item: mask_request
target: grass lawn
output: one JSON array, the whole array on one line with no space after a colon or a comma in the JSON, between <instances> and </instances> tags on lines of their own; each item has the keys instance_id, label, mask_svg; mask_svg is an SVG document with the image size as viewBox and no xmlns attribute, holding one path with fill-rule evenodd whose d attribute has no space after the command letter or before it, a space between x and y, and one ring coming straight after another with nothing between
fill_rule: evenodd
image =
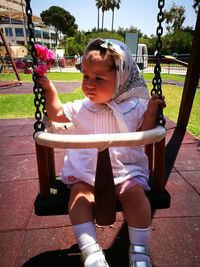
<instances>
[{"instance_id":1,"label":"grass lawn","mask_svg":"<svg viewBox=\"0 0 200 267\"><path fill-rule=\"evenodd\" d=\"M80 81L82 77L82 73L78 72L49 72L48 75L47 75L50 80L55 81ZM0 78L0 80L16 80L16 77L14 73L1 73ZM20 77L22 81L32 81L32 75L22 74L24 73L19 73Z\"/></svg>"},{"instance_id":2,"label":"grass lawn","mask_svg":"<svg viewBox=\"0 0 200 267\"><path fill-rule=\"evenodd\" d=\"M35 109L33 104L34 94L10 94L6 95L2 94L0 97L0 118L25 118L34 117ZM177 120L183 88L179 86L169 85L163 84L162 89L166 99L167 105L164 111L165 116L176 122ZM200 126L199 128L200 114L199 110L200 102L200 90L197 90L195 97L191 114L188 126L188 130L195 136L200 137ZM81 73L60 72L58 73L52 72L47 74L50 80L57 81L80 81L82 76ZM71 93L65 93L59 94L60 98L62 102L72 101L79 98L83 97L81 90L78 89ZM162 80L184 82L186 76L174 74L162 74ZM15 80L15 74L1 74L0 80ZM144 77L148 82L149 91L152 87L151 81L154 74L147 73L149 74L144 74ZM26 75L22 74L21 77L23 81L32 81L32 75Z\"/></svg>"},{"instance_id":3,"label":"grass lawn","mask_svg":"<svg viewBox=\"0 0 200 267\"><path fill-rule=\"evenodd\" d=\"M34 94L4 94L0 95L0 118L27 118L34 117L35 110L34 101ZM82 90L78 89L71 93L63 93L59 94L59 96L62 102L72 101L76 99L79 99L83 97Z\"/></svg>"},{"instance_id":4,"label":"grass lawn","mask_svg":"<svg viewBox=\"0 0 200 267\"><path fill-rule=\"evenodd\" d=\"M78 72L49 72L48 74L48 78L53 81L80 81L82 77L82 73ZM169 80L173 81L175 80L179 82L184 82L185 78L185 76L184 75L172 74L167 74L163 73L162 76L163 81L165 80ZM10 74L5 73L1 73L0 78L0 80L7 80L5 81L12 80L16 80L16 77L14 73L8 73ZM21 80L24 81L32 81L32 77L33 76L21 73L20 74ZM144 73L143 75L145 80L151 81L154 75L153 73Z\"/></svg>"}]
</instances>

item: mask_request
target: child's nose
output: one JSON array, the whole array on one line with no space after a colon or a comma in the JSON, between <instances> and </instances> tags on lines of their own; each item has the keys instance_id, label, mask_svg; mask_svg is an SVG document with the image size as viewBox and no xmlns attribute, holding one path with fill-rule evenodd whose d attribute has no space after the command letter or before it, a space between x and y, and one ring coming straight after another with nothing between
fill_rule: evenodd
<instances>
[{"instance_id":1,"label":"child's nose","mask_svg":"<svg viewBox=\"0 0 200 267\"><path fill-rule=\"evenodd\" d=\"M95 85L93 81L89 80L91 81L88 81L87 86L88 89L95 89Z\"/></svg>"}]
</instances>

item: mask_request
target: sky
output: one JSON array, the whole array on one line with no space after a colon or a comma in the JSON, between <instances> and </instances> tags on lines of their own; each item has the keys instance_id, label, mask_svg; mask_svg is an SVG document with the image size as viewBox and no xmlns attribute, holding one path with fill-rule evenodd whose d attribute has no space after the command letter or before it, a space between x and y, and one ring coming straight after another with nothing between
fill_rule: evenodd
<instances>
[{"instance_id":1,"label":"sky","mask_svg":"<svg viewBox=\"0 0 200 267\"><path fill-rule=\"evenodd\" d=\"M159 10L157 6L157 0L121 0L120 8L119 10L115 9L114 29L118 29L119 27L128 28L133 26L140 30L144 34L149 36L152 34L156 35L157 19L157 14ZM97 15L96 0L40 0L31 0L31 5L33 14L39 16L41 12L45 10L54 5L59 6L63 8L76 18L76 22L79 30L88 31L95 27L97 28ZM169 10L173 3L177 6L184 6L186 11L185 13L186 19L183 25L188 26L195 27L196 15L193 8L192 9L193 0L166 0L164 9ZM104 27L110 30L111 26L112 15L111 11L106 11L104 17ZM101 19L100 24L101 26Z\"/></svg>"}]
</instances>

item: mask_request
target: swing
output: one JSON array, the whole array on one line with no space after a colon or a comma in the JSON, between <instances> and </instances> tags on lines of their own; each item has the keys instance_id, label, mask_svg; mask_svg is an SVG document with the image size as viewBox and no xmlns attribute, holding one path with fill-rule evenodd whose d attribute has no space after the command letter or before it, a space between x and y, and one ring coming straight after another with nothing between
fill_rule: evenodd
<instances>
[{"instance_id":1,"label":"swing","mask_svg":"<svg viewBox=\"0 0 200 267\"><path fill-rule=\"evenodd\" d=\"M7 42L4 36L3 31L4 30L0 29L0 36L4 45L9 58L11 64L17 78L17 81L7 81L1 82L0 86L2 87L6 86L10 86L12 85L17 86L23 84L21 83L21 79L20 77L14 61L12 56ZM9 65L6 61L2 55L2 60L1 58L2 64L0 68L0 74L2 70L7 66L9 69Z\"/></svg>"},{"instance_id":2,"label":"swing","mask_svg":"<svg viewBox=\"0 0 200 267\"><path fill-rule=\"evenodd\" d=\"M165 157L165 140L166 130L162 110L160 109L158 113L158 126L151 130L132 133L100 134L81 135L61 134L52 133L45 129L45 124L42 119L42 114L40 110L40 103L42 106L43 115L47 115L45 109L45 102L43 92L39 85L36 73L33 73L33 77L34 85L33 89L35 96L34 102L36 109L35 115L36 121L34 125L35 132L34 137L36 149L37 160L40 191L35 201L35 213L40 216L53 215L60 215L68 213L68 203L70 195L70 191L55 174L55 169L54 148L66 149L67 148L98 148L98 154L95 184L95 202L94 207L96 223L102 225L111 225L115 220L116 211L121 211L120 203L116 202L114 191L114 185L109 154L109 147L143 145L149 160L149 171L150 175L149 180L151 190L146 193L151 205L152 210L159 209L169 208L170 204L170 196L165 187L164 169ZM157 34L158 38L156 44L157 53L156 56L156 64L154 70L155 76L152 81L153 87L151 94L158 94L161 98L162 94L161 85L162 81L160 75L161 70L160 63L161 56L160 51L162 44L161 37L163 29L161 25L163 18L162 8L164 7L164 1L158 0L158 6L160 10L157 19L159 23L157 30ZM36 52L34 46L35 42L34 33L34 28L32 20L32 10L30 6L30 0L26 0L26 12L28 19L28 28L30 32L29 39L34 66L37 66ZM106 174L106 187L102 183L104 178ZM70 131L70 127L65 132Z\"/></svg>"}]
</instances>

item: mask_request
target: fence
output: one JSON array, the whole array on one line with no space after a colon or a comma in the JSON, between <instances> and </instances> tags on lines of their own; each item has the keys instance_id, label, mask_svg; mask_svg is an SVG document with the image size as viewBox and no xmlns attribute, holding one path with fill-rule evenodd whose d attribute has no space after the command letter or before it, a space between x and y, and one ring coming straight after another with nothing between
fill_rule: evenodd
<instances>
[{"instance_id":1,"label":"fence","mask_svg":"<svg viewBox=\"0 0 200 267\"><path fill-rule=\"evenodd\" d=\"M184 75L186 74L189 57L184 61L171 56L163 56L161 60L161 65L162 73L174 74L174 73L178 74L182 74ZM143 72L146 73L150 73L154 72L155 60L155 56L150 56L152 55L148 56L148 67L140 70Z\"/></svg>"},{"instance_id":2,"label":"fence","mask_svg":"<svg viewBox=\"0 0 200 267\"><path fill-rule=\"evenodd\" d=\"M187 63L189 59L189 56L184 58L184 61L179 59L176 57L167 56L163 56L162 58L161 65L162 73L166 73L171 74L175 73L177 74L181 74L185 75L187 70ZM61 60L57 63L55 67L59 67L57 71L62 71L62 69L66 68L66 69L75 67L76 58L74 57L67 57L59 59ZM155 60L155 56L149 55L148 58L148 63L146 68L142 67L145 65L142 62L143 59L141 58L139 63L138 64L138 65L140 69L143 73L152 73L154 72ZM9 57L4 57L0 56L0 73L9 72L13 72L12 66Z\"/></svg>"}]
</instances>

